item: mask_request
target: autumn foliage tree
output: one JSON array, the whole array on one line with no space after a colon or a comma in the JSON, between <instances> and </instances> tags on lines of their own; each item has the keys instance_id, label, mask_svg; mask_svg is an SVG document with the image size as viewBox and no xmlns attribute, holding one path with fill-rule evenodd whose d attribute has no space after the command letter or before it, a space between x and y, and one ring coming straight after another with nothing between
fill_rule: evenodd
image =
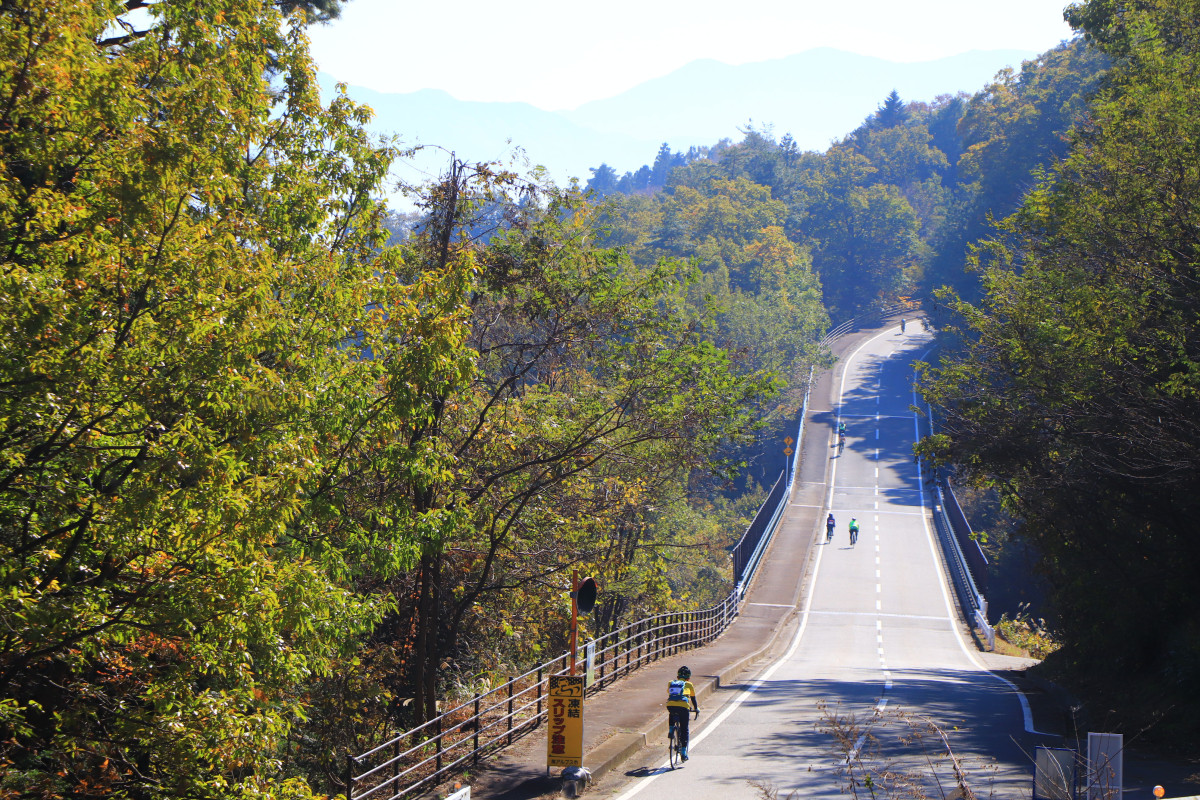
<instances>
[{"instance_id":1,"label":"autumn foliage tree","mask_svg":"<svg viewBox=\"0 0 1200 800\"><path fill-rule=\"evenodd\" d=\"M259 1L170 1L149 7L152 23L136 36L118 36L126 7L122 2L9 4L0 7L0 545L0 795L29 797L242 797L307 795L306 782L284 776L287 732L306 715L302 685L331 668L384 611L378 598L352 593L344 575L382 552L405 552L395 529L369 516L345 525L332 505L312 502L344 472L346 449L367 432L381 439L428 412L427 398L404 392L406 376L419 373L427 385L460 371L462 282L453 269L404 283L392 278L371 194L387 170L392 152L369 143L361 128L368 112L341 97L321 106L302 30ZM389 469L437 469L438 454L398 448Z\"/></svg>"}]
</instances>

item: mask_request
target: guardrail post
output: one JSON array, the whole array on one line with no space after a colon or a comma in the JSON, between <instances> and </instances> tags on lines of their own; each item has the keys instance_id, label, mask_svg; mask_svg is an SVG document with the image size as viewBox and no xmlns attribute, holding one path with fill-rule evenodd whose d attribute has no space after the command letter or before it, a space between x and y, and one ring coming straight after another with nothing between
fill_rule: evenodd
<instances>
[{"instance_id":1,"label":"guardrail post","mask_svg":"<svg viewBox=\"0 0 1200 800\"><path fill-rule=\"evenodd\" d=\"M479 758L479 733L481 725L480 716L480 701L481 695L477 692L474 699L473 712L473 720L474 724L473 737L473 763L478 766Z\"/></svg>"},{"instance_id":2,"label":"guardrail post","mask_svg":"<svg viewBox=\"0 0 1200 800\"><path fill-rule=\"evenodd\" d=\"M442 756L443 748L442 725L442 716L440 715L435 718L436 722L435 730L436 742L436 773L440 775L443 767Z\"/></svg>"},{"instance_id":3,"label":"guardrail post","mask_svg":"<svg viewBox=\"0 0 1200 800\"><path fill-rule=\"evenodd\" d=\"M537 711L536 719L539 725L542 714L543 692L543 669L540 665L537 671Z\"/></svg>"},{"instance_id":4,"label":"guardrail post","mask_svg":"<svg viewBox=\"0 0 1200 800\"><path fill-rule=\"evenodd\" d=\"M346 758L344 776L344 781L346 789L346 799L351 800L353 791L353 780L355 759L352 755L347 754Z\"/></svg>"},{"instance_id":5,"label":"guardrail post","mask_svg":"<svg viewBox=\"0 0 1200 800\"><path fill-rule=\"evenodd\" d=\"M392 768L393 789L397 786L400 773L401 737L397 737L393 747Z\"/></svg>"},{"instance_id":6,"label":"guardrail post","mask_svg":"<svg viewBox=\"0 0 1200 800\"><path fill-rule=\"evenodd\" d=\"M507 732L507 744L512 745L513 713L513 690L514 678L509 675L507 686Z\"/></svg>"}]
</instances>

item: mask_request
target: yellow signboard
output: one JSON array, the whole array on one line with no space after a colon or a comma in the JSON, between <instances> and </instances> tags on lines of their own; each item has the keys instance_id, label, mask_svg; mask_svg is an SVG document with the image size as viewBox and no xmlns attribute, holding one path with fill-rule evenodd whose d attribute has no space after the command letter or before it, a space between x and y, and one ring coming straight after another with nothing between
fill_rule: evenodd
<instances>
[{"instance_id":1,"label":"yellow signboard","mask_svg":"<svg viewBox=\"0 0 1200 800\"><path fill-rule=\"evenodd\" d=\"M547 735L547 767L583 766L583 722L584 676L549 676L549 701Z\"/></svg>"}]
</instances>

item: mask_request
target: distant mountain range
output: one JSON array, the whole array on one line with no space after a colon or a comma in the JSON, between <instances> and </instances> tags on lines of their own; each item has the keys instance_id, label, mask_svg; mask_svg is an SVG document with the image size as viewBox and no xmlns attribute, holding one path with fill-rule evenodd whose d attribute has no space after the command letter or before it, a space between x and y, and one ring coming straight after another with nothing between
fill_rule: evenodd
<instances>
[{"instance_id":1,"label":"distant mountain range","mask_svg":"<svg viewBox=\"0 0 1200 800\"><path fill-rule=\"evenodd\" d=\"M677 151L713 144L725 137L739 142L742 128L771 126L777 137L790 132L802 149L822 150L855 128L878 107L894 88L905 101L934 99L937 95L979 91L1005 66L1017 67L1036 53L1019 50L975 51L927 62L899 63L822 47L779 59L733 66L710 60L695 61L665 76L650 80L614 97L591 102L571 111L546 111L524 103L463 102L438 89L392 95L350 85L348 94L375 109L374 131L399 134L406 144L437 145L470 162L507 158L517 146L532 165L544 165L556 182L565 183L571 175L586 181L589 168L606 162L620 174L651 162L663 141ZM410 181L422 172L434 177L449 156L436 150L423 154L401 174ZM336 81L322 72L319 77L324 92L331 92Z\"/></svg>"}]
</instances>

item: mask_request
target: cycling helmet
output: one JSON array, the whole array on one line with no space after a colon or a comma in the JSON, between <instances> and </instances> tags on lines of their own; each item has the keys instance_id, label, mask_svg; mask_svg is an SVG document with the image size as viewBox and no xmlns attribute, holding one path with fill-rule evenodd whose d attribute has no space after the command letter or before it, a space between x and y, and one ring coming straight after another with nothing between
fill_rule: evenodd
<instances>
[{"instance_id":1,"label":"cycling helmet","mask_svg":"<svg viewBox=\"0 0 1200 800\"><path fill-rule=\"evenodd\" d=\"M689 680L691 676L691 670L686 666L681 666L677 672L677 678L684 680Z\"/></svg>"}]
</instances>

